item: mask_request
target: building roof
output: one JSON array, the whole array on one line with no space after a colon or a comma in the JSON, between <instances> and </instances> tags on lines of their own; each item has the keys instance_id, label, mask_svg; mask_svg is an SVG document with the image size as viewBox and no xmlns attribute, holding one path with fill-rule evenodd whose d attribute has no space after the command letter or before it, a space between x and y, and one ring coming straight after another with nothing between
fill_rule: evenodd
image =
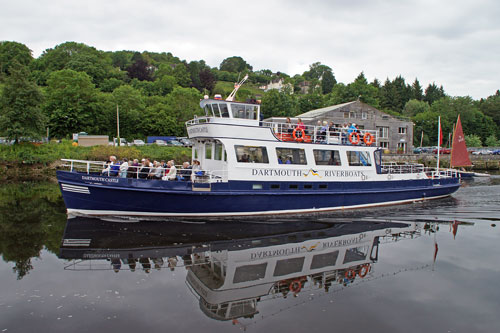
<instances>
[{"instance_id":1,"label":"building roof","mask_svg":"<svg viewBox=\"0 0 500 333\"><path fill-rule=\"evenodd\" d=\"M341 104L326 107L309 111L299 115L295 117L299 118L311 118L320 117L326 113L343 107L350 104L356 103L358 101L354 101Z\"/></svg>"}]
</instances>

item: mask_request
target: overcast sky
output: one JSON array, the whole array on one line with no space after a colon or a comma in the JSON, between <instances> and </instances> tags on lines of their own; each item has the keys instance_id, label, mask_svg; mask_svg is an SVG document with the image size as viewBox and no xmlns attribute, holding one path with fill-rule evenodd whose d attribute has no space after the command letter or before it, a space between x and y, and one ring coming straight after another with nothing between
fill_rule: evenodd
<instances>
[{"instance_id":1,"label":"overcast sky","mask_svg":"<svg viewBox=\"0 0 500 333\"><path fill-rule=\"evenodd\" d=\"M43 51L66 41L81 42L105 51L125 50L167 52L187 61L204 59L210 67L218 67L223 59L232 56L240 56L256 70L267 69L284 72L290 75L301 74L313 63L318 61L331 67L338 82L351 83L362 70L369 81L377 78L383 83L386 78L393 79L400 74L411 84L417 77L424 88L432 82L443 86L447 94L454 96L470 96L477 99L494 94L500 87L500 2L493 0L307 0L196 1L192 0L88 0L84 1L56 0L3 0L0 12L0 39L20 42L27 45L37 58Z\"/></svg>"}]
</instances>

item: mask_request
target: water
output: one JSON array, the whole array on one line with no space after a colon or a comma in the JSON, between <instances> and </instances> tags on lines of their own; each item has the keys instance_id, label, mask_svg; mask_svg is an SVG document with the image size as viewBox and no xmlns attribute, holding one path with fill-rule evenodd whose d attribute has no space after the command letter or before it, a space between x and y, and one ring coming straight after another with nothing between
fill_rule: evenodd
<instances>
[{"instance_id":1,"label":"water","mask_svg":"<svg viewBox=\"0 0 500 333\"><path fill-rule=\"evenodd\" d=\"M359 331L382 332L497 332L500 319L499 255L500 177L468 183L451 198L424 203L340 213L324 216L284 220L244 221L200 224L144 222L138 223L121 223L81 218L67 220L57 185L26 183L2 186L0 190L0 282L0 332L99 332L106 331L231 332L243 330L258 332L284 331L291 332ZM353 279L348 268L358 272Z\"/></svg>"}]
</instances>

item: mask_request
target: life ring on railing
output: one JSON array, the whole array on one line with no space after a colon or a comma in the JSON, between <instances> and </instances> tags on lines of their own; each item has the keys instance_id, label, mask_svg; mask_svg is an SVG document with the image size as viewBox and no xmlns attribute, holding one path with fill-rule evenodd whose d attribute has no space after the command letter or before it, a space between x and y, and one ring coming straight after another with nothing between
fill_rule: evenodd
<instances>
[{"instance_id":1,"label":"life ring on railing","mask_svg":"<svg viewBox=\"0 0 500 333\"><path fill-rule=\"evenodd\" d=\"M297 280L292 281L289 285L289 290L295 293L297 293L301 291L302 285L301 281L297 279Z\"/></svg>"},{"instance_id":2,"label":"life ring on railing","mask_svg":"<svg viewBox=\"0 0 500 333\"><path fill-rule=\"evenodd\" d=\"M302 142L304 140L305 136L305 130L301 128L295 128L293 131L292 136L293 134L293 138L295 141ZM302 134L299 136L297 136L297 132L299 132Z\"/></svg>"},{"instance_id":3,"label":"life ring on railing","mask_svg":"<svg viewBox=\"0 0 500 333\"><path fill-rule=\"evenodd\" d=\"M355 145L359 144L360 140L360 136L357 132L354 132L350 133L350 134L348 138L350 142L350 143ZM356 138L356 140L353 140L353 136L357 137Z\"/></svg>"},{"instance_id":4,"label":"life ring on railing","mask_svg":"<svg viewBox=\"0 0 500 333\"><path fill-rule=\"evenodd\" d=\"M351 279L355 278L356 274L356 271L353 269L350 269L346 270L345 274L345 278L350 279Z\"/></svg>"},{"instance_id":5,"label":"life ring on railing","mask_svg":"<svg viewBox=\"0 0 500 333\"><path fill-rule=\"evenodd\" d=\"M363 137L363 140L367 146L369 146L374 142L374 138L372 134L368 133L365 133Z\"/></svg>"},{"instance_id":6,"label":"life ring on railing","mask_svg":"<svg viewBox=\"0 0 500 333\"><path fill-rule=\"evenodd\" d=\"M362 278L364 278L368 273L370 269L370 264L366 264L361 266L358 272L358 275Z\"/></svg>"}]
</instances>

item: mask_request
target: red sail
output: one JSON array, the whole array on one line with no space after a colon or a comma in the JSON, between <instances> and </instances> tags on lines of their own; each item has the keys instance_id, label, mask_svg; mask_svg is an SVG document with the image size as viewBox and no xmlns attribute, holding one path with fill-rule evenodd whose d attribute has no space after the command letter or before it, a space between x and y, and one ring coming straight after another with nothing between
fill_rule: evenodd
<instances>
[{"instance_id":1,"label":"red sail","mask_svg":"<svg viewBox=\"0 0 500 333\"><path fill-rule=\"evenodd\" d=\"M458 117L456 126L453 137L453 142L452 146L450 166L452 167L471 166L472 164L469 158L469 154L468 153L460 119L460 114Z\"/></svg>"}]
</instances>

